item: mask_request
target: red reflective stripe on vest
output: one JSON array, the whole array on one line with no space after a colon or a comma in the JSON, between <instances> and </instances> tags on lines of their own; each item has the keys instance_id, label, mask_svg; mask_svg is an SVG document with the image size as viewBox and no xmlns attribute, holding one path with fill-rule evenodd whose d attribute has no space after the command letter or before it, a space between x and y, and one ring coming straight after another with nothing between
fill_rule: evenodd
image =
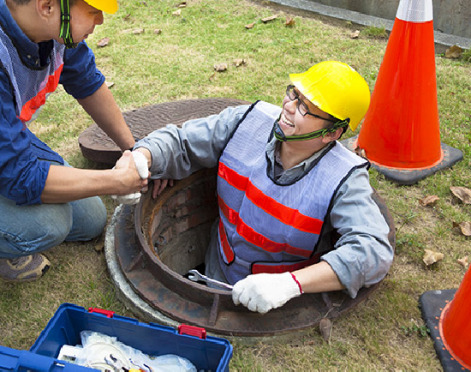
<instances>
[{"instance_id":1,"label":"red reflective stripe on vest","mask_svg":"<svg viewBox=\"0 0 471 372\"><path fill-rule=\"evenodd\" d=\"M218 203L221 210L230 223L236 226L237 233L248 242L268 252L275 253L285 252L302 257L309 257L313 251L294 247L286 243L278 243L267 238L249 226L242 220L237 212L227 206L224 202L221 197L218 196ZM232 255L234 254L232 248L228 245L231 250ZM226 236L224 241L228 242ZM223 228L224 235L225 237L225 232ZM225 250L224 245L222 250Z\"/></svg>"},{"instance_id":2,"label":"red reflective stripe on vest","mask_svg":"<svg viewBox=\"0 0 471 372\"><path fill-rule=\"evenodd\" d=\"M292 272L319 262L320 254L316 254L311 258L305 261L300 262L292 264L268 264L256 263L252 264L252 274L267 273L275 273Z\"/></svg>"},{"instance_id":3,"label":"red reflective stripe on vest","mask_svg":"<svg viewBox=\"0 0 471 372\"><path fill-rule=\"evenodd\" d=\"M301 231L316 234L320 234L323 223L321 220L304 215L297 210L286 206L278 202L265 194L251 183L248 177L243 176L231 169L221 162L219 162L218 173L219 176L224 179L231 185L239 190L244 191L247 198L264 211L285 224Z\"/></svg>"},{"instance_id":4,"label":"red reflective stripe on vest","mask_svg":"<svg viewBox=\"0 0 471 372\"><path fill-rule=\"evenodd\" d=\"M235 257L234 253L228 242L227 238L222 221L221 219L219 222L219 233L221 246L222 246L225 257L228 264L232 263Z\"/></svg>"},{"instance_id":5,"label":"red reflective stripe on vest","mask_svg":"<svg viewBox=\"0 0 471 372\"><path fill-rule=\"evenodd\" d=\"M54 74L49 76L47 82L45 86L42 90L38 92L36 96L32 98L27 102L23 106L19 118L23 122L29 121L38 108L42 106L45 103L47 94L55 91L59 83L60 76L63 68L63 64L61 64L54 73Z\"/></svg>"}]
</instances>

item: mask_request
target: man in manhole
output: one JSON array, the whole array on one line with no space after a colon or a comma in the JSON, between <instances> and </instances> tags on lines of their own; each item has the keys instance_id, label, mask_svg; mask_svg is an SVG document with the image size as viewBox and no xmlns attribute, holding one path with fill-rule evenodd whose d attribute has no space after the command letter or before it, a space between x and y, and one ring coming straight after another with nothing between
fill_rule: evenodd
<instances>
[{"instance_id":1,"label":"man in manhole","mask_svg":"<svg viewBox=\"0 0 471 372\"><path fill-rule=\"evenodd\" d=\"M211 240L205 259L205 274L214 279L234 285L232 295L235 304L242 304L252 311L265 313L304 293L315 293L344 290L354 299L360 288L378 283L388 273L393 257L393 248L388 240L389 226L372 197L373 190L369 182L368 161L347 150L338 140L347 129L355 130L367 111L370 101L370 91L364 79L348 65L334 61L326 61L315 65L303 73L289 75L291 82L286 89L282 108L262 101L253 104L227 108L219 114L186 122L180 128L172 124L153 132L136 144L134 151L142 152L147 158L152 177L162 186L170 179L183 179L201 168L218 166L217 186L219 217L213 226ZM154 186L153 197L157 196L162 187Z\"/></svg>"}]
</instances>

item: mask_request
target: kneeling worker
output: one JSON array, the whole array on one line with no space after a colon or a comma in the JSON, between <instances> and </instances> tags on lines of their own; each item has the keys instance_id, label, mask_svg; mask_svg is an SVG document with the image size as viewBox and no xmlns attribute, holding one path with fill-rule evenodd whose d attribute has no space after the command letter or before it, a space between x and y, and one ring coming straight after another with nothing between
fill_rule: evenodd
<instances>
[{"instance_id":1,"label":"kneeling worker","mask_svg":"<svg viewBox=\"0 0 471 372\"><path fill-rule=\"evenodd\" d=\"M252 311L265 313L304 293L346 290L353 299L361 287L372 285L382 280L387 273L393 260L393 249L388 239L389 228L372 196L373 190L369 183L368 162L348 150L337 141L348 127L354 130L365 115L371 99L367 83L355 70L342 62L326 61L315 65L302 74L290 74L291 83L286 90L282 108L260 101L250 105L227 108L219 114L186 122L180 129L172 124L155 131L137 143L134 151L140 151L146 156L153 179L162 180L161 185L168 179L182 179L201 168L218 166L217 188L219 209L219 217L213 228L210 246L206 256L206 275L234 285L232 293L234 304L242 304ZM161 189L154 187L154 198Z\"/></svg>"},{"instance_id":2,"label":"kneeling worker","mask_svg":"<svg viewBox=\"0 0 471 372\"><path fill-rule=\"evenodd\" d=\"M125 195L140 190L147 185L147 178L140 176L135 157L129 150L136 143L125 121L121 111L106 84L104 75L97 69L93 52L84 41L104 19L103 12L115 13L118 7L117 0L0 0L0 228L0 280L15 282L37 280L50 268L50 261L41 253L66 241L90 241L101 234L107 222L107 210L99 196L108 194ZM125 152L114 170L77 169L71 166L57 153L33 133L32 124L50 95L57 89L60 82L67 93L74 97L100 128ZM51 131L70 131L69 125L57 115ZM144 159L142 170L142 176L148 175ZM68 104L63 111L68 114Z\"/></svg>"}]
</instances>

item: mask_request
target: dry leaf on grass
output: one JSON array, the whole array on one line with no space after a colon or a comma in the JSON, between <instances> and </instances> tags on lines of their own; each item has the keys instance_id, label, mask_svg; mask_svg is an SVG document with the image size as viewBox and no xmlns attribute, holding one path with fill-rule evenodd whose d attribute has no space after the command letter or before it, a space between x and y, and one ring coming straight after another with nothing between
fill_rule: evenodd
<instances>
[{"instance_id":1,"label":"dry leaf on grass","mask_svg":"<svg viewBox=\"0 0 471 372\"><path fill-rule=\"evenodd\" d=\"M255 23L256 22L245 25L245 28L248 29L252 29L254 27Z\"/></svg>"},{"instance_id":2,"label":"dry leaf on grass","mask_svg":"<svg viewBox=\"0 0 471 372\"><path fill-rule=\"evenodd\" d=\"M286 17L285 26L287 27L291 27L295 25L295 19L291 17L286 16L288 17Z\"/></svg>"},{"instance_id":3,"label":"dry leaf on grass","mask_svg":"<svg viewBox=\"0 0 471 372\"><path fill-rule=\"evenodd\" d=\"M104 242L100 242L94 245L94 250L97 252L102 252L104 249Z\"/></svg>"},{"instance_id":4,"label":"dry leaf on grass","mask_svg":"<svg viewBox=\"0 0 471 372\"><path fill-rule=\"evenodd\" d=\"M352 39L356 39L358 38L360 34L360 30L356 30L354 31L350 34L350 38Z\"/></svg>"},{"instance_id":5,"label":"dry leaf on grass","mask_svg":"<svg viewBox=\"0 0 471 372\"><path fill-rule=\"evenodd\" d=\"M329 344L331 335L332 329L332 323L330 319L326 318L322 318L319 323L319 329L323 339L327 342L328 342Z\"/></svg>"},{"instance_id":6,"label":"dry leaf on grass","mask_svg":"<svg viewBox=\"0 0 471 372\"><path fill-rule=\"evenodd\" d=\"M365 150L364 149L359 147L358 145L354 150L355 154L365 159L367 159Z\"/></svg>"},{"instance_id":7,"label":"dry leaf on grass","mask_svg":"<svg viewBox=\"0 0 471 372\"><path fill-rule=\"evenodd\" d=\"M236 67L238 67L246 64L246 60L244 59L235 59L234 62L233 62Z\"/></svg>"},{"instance_id":8,"label":"dry leaf on grass","mask_svg":"<svg viewBox=\"0 0 471 372\"><path fill-rule=\"evenodd\" d=\"M109 40L111 40L107 37L106 37L104 38L103 38L97 42L97 46L100 47L104 47L108 45L109 44Z\"/></svg>"},{"instance_id":9,"label":"dry leaf on grass","mask_svg":"<svg viewBox=\"0 0 471 372\"><path fill-rule=\"evenodd\" d=\"M158 35L162 33L162 30L160 29L156 29L153 31L155 32L153 33Z\"/></svg>"},{"instance_id":10,"label":"dry leaf on grass","mask_svg":"<svg viewBox=\"0 0 471 372\"><path fill-rule=\"evenodd\" d=\"M471 222L467 221L459 223L453 222L453 228L459 227L463 235L469 237L471 236Z\"/></svg>"},{"instance_id":11,"label":"dry leaf on grass","mask_svg":"<svg viewBox=\"0 0 471 372\"><path fill-rule=\"evenodd\" d=\"M444 254L434 251L426 249L425 248L425 253L423 258L423 262L428 266L429 266L443 259L444 258Z\"/></svg>"},{"instance_id":12,"label":"dry leaf on grass","mask_svg":"<svg viewBox=\"0 0 471 372\"><path fill-rule=\"evenodd\" d=\"M227 70L228 66L226 63L222 63L214 65L214 67L215 71L219 72L223 72Z\"/></svg>"},{"instance_id":13,"label":"dry leaf on grass","mask_svg":"<svg viewBox=\"0 0 471 372\"><path fill-rule=\"evenodd\" d=\"M450 188L451 192L465 204L471 204L471 190L467 188L463 187L455 187L451 186Z\"/></svg>"},{"instance_id":14,"label":"dry leaf on grass","mask_svg":"<svg viewBox=\"0 0 471 372\"><path fill-rule=\"evenodd\" d=\"M145 32L145 29L141 28L137 29L135 29L131 32L134 34L141 34Z\"/></svg>"},{"instance_id":15,"label":"dry leaf on grass","mask_svg":"<svg viewBox=\"0 0 471 372\"><path fill-rule=\"evenodd\" d=\"M468 256L466 256L460 259L457 259L457 262L466 269L468 268L469 264L468 260Z\"/></svg>"},{"instance_id":16,"label":"dry leaf on grass","mask_svg":"<svg viewBox=\"0 0 471 372\"><path fill-rule=\"evenodd\" d=\"M176 16L180 16L181 14L181 9L179 9L177 10L172 13L172 15Z\"/></svg>"},{"instance_id":17,"label":"dry leaf on grass","mask_svg":"<svg viewBox=\"0 0 471 372\"><path fill-rule=\"evenodd\" d=\"M278 18L278 15L274 15L264 18L261 19L262 22L265 23L272 21Z\"/></svg>"},{"instance_id":18,"label":"dry leaf on grass","mask_svg":"<svg viewBox=\"0 0 471 372\"><path fill-rule=\"evenodd\" d=\"M460 58L461 55L463 51L463 49L456 45L453 45L445 51L445 57L447 58L456 59Z\"/></svg>"},{"instance_id":19,"label":"dry leaf on grass","mask_svg":"<svg viewBox=\"0 0 471 372\"><path fill-rule=\"evenodd\" d=\"M177 7L178 8L184 8L188 5L187 4L186 2L182 2L178 4Z\"/></svg>"},{"instance_id":20,"label":"dry leaf on grass","mask_svg":"<svg viewBox=\"0 0 471 372\"><path fill-rule=\"evenodd\" d=\"M419 200L419 203L423 206L435 205L436 203L440 198L436 195L429 195Z\"/></svg>"}]
</instances>

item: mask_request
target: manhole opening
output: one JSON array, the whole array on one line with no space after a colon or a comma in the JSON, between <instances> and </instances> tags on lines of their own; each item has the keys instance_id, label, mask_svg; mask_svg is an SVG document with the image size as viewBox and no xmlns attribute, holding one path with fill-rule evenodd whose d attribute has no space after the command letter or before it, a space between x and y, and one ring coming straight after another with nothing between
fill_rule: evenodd
<instances>
[{"instance_id":1,"label":"manhole opening","mask_svg":"<svg viewBox=\"0 0 471 372\"><path fill-rule=\"evenodd\" d=\"M174 187L169 187L155 202L147 197L141 205L141 209L136 212L136 226L142 225L141 231L149 249L156 258L155 263L163 268L165 267L179 276L184 280L183 276L191 269L204 270L204 263L206 251L209 243L211 228L218 215L216 191L216 175L214 169L208 169L197 173L184 180L177 182Z\"/></svg>"}]
</instances>

